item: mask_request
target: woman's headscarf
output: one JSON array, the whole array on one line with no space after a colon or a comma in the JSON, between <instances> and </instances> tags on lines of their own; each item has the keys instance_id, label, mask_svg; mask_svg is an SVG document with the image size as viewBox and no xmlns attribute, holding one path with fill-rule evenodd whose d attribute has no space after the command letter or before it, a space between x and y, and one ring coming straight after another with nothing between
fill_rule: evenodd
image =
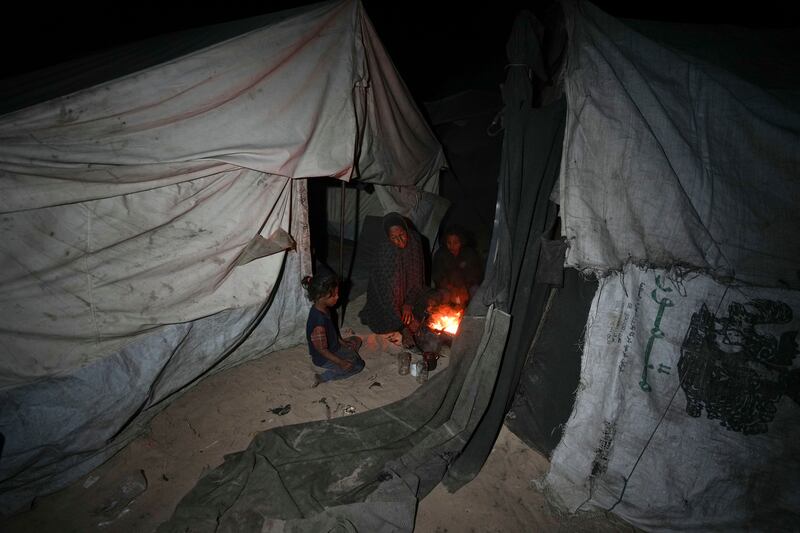
<instances>
[{"instance_id":1,"label":"woman's headscarf","mask_svg":"<svg viewBox=\"0 0 800 533\"><path fill-rule=\"evenodd\" d=\"M404 229L408 234L408 226L404 217L396 212L391 212L384 215L382 222L384 232L388 237L389 233L389 229L394 226L398 226Z\"/></svg>"}]
</instances>

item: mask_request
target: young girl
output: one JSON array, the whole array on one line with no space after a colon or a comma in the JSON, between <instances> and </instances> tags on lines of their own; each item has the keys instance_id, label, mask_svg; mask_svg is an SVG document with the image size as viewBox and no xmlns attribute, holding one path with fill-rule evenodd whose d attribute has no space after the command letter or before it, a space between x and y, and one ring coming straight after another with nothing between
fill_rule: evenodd
<instances>
[{"instance_id":1,"label":"young girl","mask_svg":"<svg viewBox=\"0 0 800 533\"><path fill-rule=\"evenodd\" d=\"M302 281L302 286L306 289L308 297L313 303L308 316L306 331L309 350L314 365L322 369L322 373L316 373L313 387L323 382L347 378L358 373L364 368L365 364L358 354L362 342L361 338L354 336L342 339L330 315L330 309L338 302L338 280L335 275L326 274L312 277L307 275Z\"/></svg>"}]
</instances>

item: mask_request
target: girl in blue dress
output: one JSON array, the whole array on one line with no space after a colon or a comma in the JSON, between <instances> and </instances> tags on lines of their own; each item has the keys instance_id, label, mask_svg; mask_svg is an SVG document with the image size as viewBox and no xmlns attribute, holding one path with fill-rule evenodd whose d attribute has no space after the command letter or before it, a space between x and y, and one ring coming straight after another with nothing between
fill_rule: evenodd
<instances>
[{"instance_id":1,"label":"girl in blue dress","mask_svg":"<svg viewBox=\"0 0 800 533\"><path fill-rule=\"evenodd\" d=\"M306 334L309 350L313 364L321 370L315 374L314 386L324 382L348 378L360 372L366 365L357 352L362 344L362 339L356 335L343 339L339 334L335 324L331 317L331 308L337 303L339 295L338 278L331 274L322 274L315 276L306 276L302 281L302 285L307 292L308 297L313 303L308 316Z\"/></svg>"}]
</instances>

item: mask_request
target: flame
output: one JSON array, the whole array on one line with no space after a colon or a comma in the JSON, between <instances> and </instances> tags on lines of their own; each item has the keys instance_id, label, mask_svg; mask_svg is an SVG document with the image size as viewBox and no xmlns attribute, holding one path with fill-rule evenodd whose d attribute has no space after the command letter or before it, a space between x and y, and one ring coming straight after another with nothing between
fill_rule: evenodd
<instances>
[{"instance_id":1,"label":"flame","mask_svg":"<svg viewBox=\"0 0 800 533\"><path fill-rule=\"evenodd\" d=\"M464 312L460 309L447 306L439 306L432 311L430 315L429 324L430 329L437 331L443 331L452 334L457 333L460 322Z\"/></svg>"}]
</instances>

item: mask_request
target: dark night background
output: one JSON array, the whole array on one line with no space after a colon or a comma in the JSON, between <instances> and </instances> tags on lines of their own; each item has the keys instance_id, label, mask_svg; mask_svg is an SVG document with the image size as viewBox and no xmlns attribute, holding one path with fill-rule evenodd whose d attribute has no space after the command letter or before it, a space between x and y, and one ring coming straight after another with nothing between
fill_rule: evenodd
<instances>
[{"instance_id":1,"label":"dark night background","mask_svg":"<svg viewBox=\"0 0 800 533\"><path fill-rule=\"evenodd\" d=\"M394 2L386 0L361 0L396 66L418 102L432 100L465 89L493 89L504 78L505 44L515 16L523 7L539 14L554 2L547 0L481 2L468 8L466 2ZM32 2L15 7L4 19L1 41L4 58L2 79L152 36L248 17L314 3L310 1L227 1L210 4L195 2L170 2L110 3L92 5L68 2L47 6ZM799 27L796 3L773 0L743 4L716 1L626 2L608 0L595 3L614 16L679 22L729 24L754 27Z\"/></svg>"}]
</instances>

